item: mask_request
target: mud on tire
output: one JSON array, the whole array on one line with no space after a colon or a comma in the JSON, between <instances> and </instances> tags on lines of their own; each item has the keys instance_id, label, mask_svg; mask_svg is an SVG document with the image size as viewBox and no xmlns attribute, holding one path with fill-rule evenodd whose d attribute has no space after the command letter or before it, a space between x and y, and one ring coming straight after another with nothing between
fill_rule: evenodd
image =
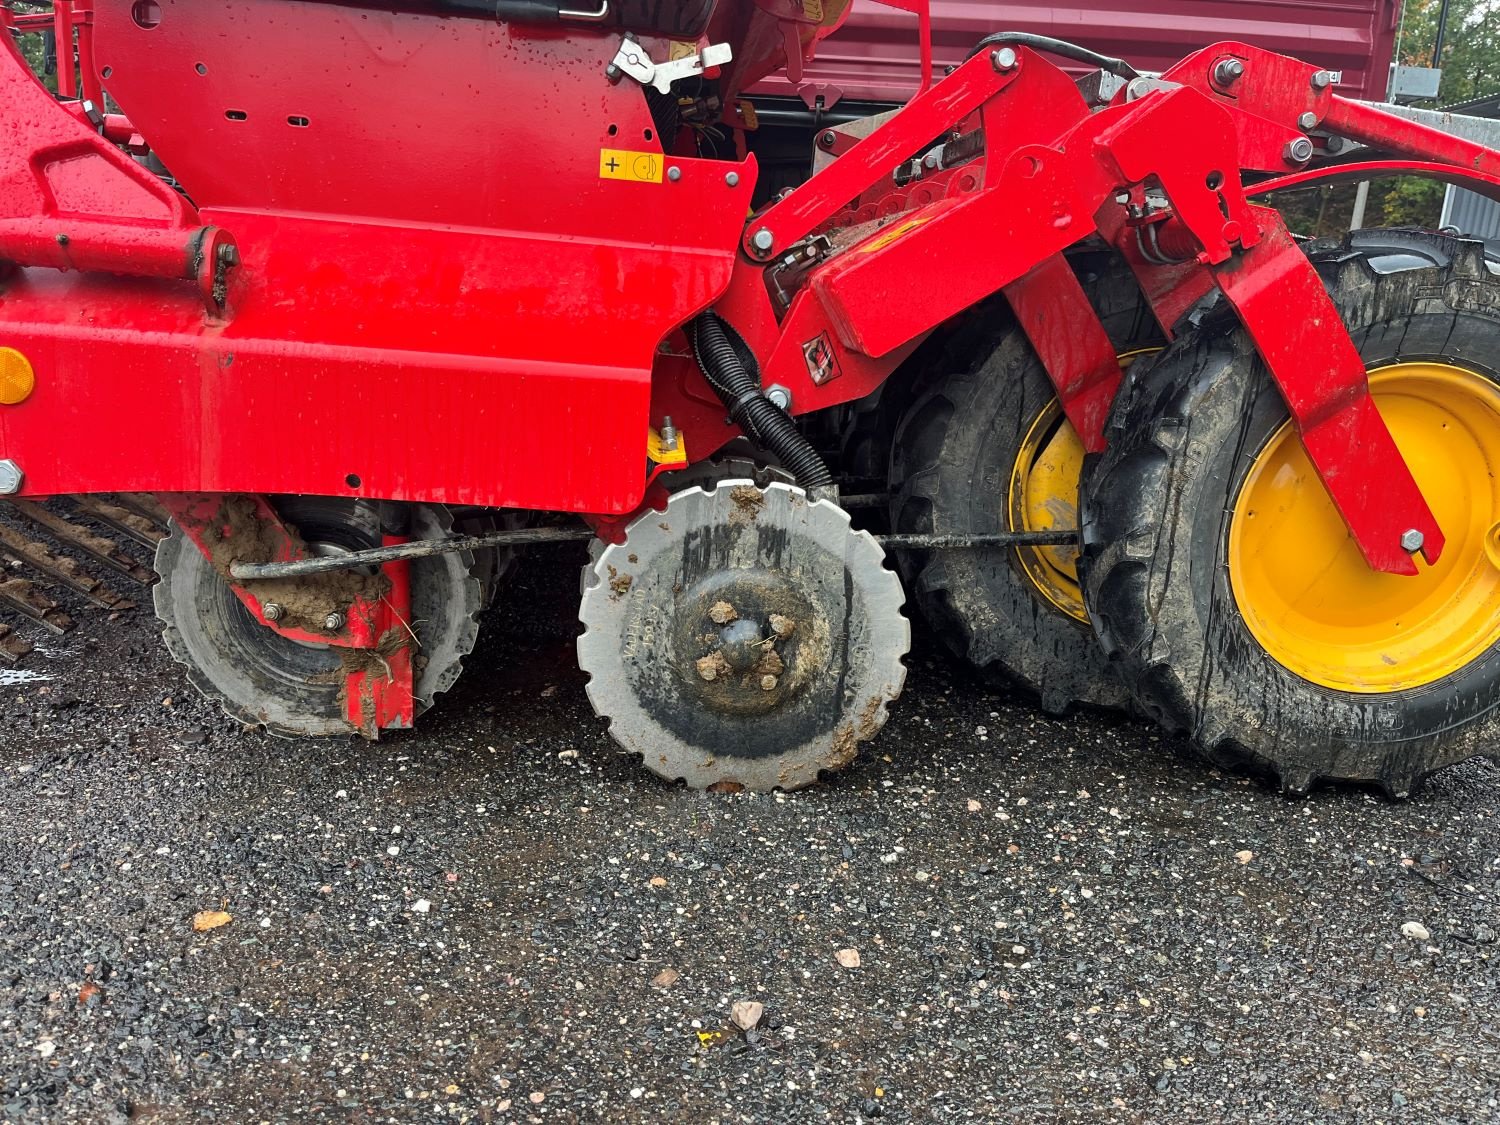
<instances>
[{"instance_id":1,"label":"mud on tire","mask_svg":"<svg viewBox=\"0 0 1500 1125\"><path fill-rule=\"evenodd\" d=\"M1057 401L1053 385L1040 361L1002 300L977 308L944 353L947 370L931 373L896 434L892 464L892 523L895 531L944 534L991 533L1013 529L1008 506L1013 474L1029 433ZM926 620L955 654L992 679L1017 682L1037 694L1045 710L1060 714L1077 702L1104 707L1124 707L1130 700L1081 616L1081 601L1074 616L1046 596L1026 568L1048 565L1042 551L975 548L907 553L900 561L912 598ZM1107 254L1087 254L1073 263L1112 340L1122 353L1159 346L1161 336L1128 270Z\"/></svg>"},{"instance_id":2,"label":"mud on tire","mask_svg":"<svg viewBox=\"0 0 1500 1125\"><path fill-rule=\"evenodd\" d=\"M1493 644L1439 679L1386 690L1338 690L1291 672L1256 639L1236 598L1229 545L1236 504L1255 460L1289 418L1281 396L1238 322L1220 307L1146 369L1129 374L1110 418L1107 449L1085 473L1083 587L1091 618L1106 651L1144 710L1216 762L1274 774L1288 793L1303 794L1319 779L1377 783L1393 796L1406 796L1431 772L1488 750L1500 736L1500 645ZM1476 244L1424 233L1375 231L1309 249L1369 370L1400 364L1439 363L1500 385L1500 277ZM1449 530L1447 553L1475 546ZM1492 486L1484 482L1476 493L1488 504ZM1314 475L1298 487L1322 489ZM1440 498L1424 485L1436 512Z\"/></svg>"}]
</instances>

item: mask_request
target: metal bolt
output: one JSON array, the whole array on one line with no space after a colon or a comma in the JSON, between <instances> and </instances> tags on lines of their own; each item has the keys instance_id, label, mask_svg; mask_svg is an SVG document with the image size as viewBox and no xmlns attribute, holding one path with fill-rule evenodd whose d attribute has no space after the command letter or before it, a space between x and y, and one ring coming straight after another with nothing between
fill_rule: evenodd
<instances>
[{"instance_id":1,"label":"metal bolt","mask_svg":"<svg viewBox=\"0 0 1500 1125\"><path fill-rule=\"evenodd\" d=\"M1321 70L1314 73L1311 77L1311 84L1314 89L1320 90L1326 89L1334 83L1334 73L1325 70Z\"/></svg>"},{"instance_id":2,"label":"metal bolt","mask_svg":"<svg viewBox=\"0 0 1500 1125\"><path fill-rule=\"evenodd\" d=\"M1239 59L1221 59L1214 68L1214 81L1221 86L1230 86L1245 74L1245 64Z\"/></svg>"},{"instance_id":3,"label":"metal bolt","mask_svg":"<svg viewBox=\"0 0 1500 1125\"><path fill-rule=\"evenodd\" d=\"M219 262L226 267L235 267L240 261L237 246L229 243L220 244L217 253Z\"/></svg>"},{"instance_id":4,"label":"metal bolt","mask_svg":"<svg viewBox=\"0 0 1500 1125\"><path fill-rule=\"evenodd\" d=\"M20 491L24 480L24 474L18 464L13 459L6 459L0 460L0 495L14 495Z\"/></svg>"},{"instance_id":5,"label":"metal bolt","mask_svg":"<svg viewBox=\"0 0 1500 1125\"><path fill-rule=\"evenodd\" d=\"M1346 146L1346 142L1343 138L1336 136L1329 136L1325 141L1326 151L1330 154L1336 154L1342 152Z\"/></svg>"},{"instance_id":6,"label":"metal bolt","mask_svg":"<svg viewBox=\"0 0 1500 1125\"><path fill-rule=\"evenodd\" d=\"M836 142L836 134L830 130L822 133L820 139L821 142L825 147L832 148Z\"/></svg>"},{"instance_id":7,"label":"metal bolt","mask_svg":"<svg viewBox=\"0 0 1500 1125\"><path fill-rule=\"evenodd\" d=\"M681 169L677 166L670 166L667 171L667 177L669 181L676 182L680 180L682 174Z\"/></svg>"},{"instance_id":8,"label":"metal bolt","mask_svg":"<svg viewBox=\"0 0 1500 1125\"><path fill-rule=\"evenodd\" d=\"M728 172L725 177L726 185L732 188L738 186L740 179L738 172Z\"/></svg>"},{"instance_id":9,"label":"metal bolt","mask_svg":"<svg viewBox=\"0 0 1500 1125\"><path fill-rule=\"evenodd\" d=\"M263 605L262 610L263 617L270 622L279 622L284 616L285 611L281 605L272 602Z\"/></svg>"},{"instance_id":10,"label":"metal bolt","mask_svg":"<svg viewBox=\"0 0 1500 1125\"><path fill-rule=\"evenodd\" d=\"M668 451L676 451L678 443L678 433L673 424L671 416L664 416L660 434L662 449Z\"/></svg>"},{"instance_id":11,"label":"metal bolt","mask_svg":"<svg viewBox=\"0 0 1500 1125\"><path fill-rule=\"evenodd\" d=\"M1400 543L1402 549L1409 553L1415 553L1423 548L1426 536L1418 529L1409 529L1401 534Z\"/></svg>"},{"instance_id":12,"label":"metal bolt","mask_svg":"<svg viewBox=\"0 0 1500 1125\"><path fill-rule=\"evenodd\" d=\"M773 385L765 390L765 396L772 404L784 411L790 411L792 404L792 395L789 389L781 385Z\"/></svg>"},{"instance_id":13,"label":"metal bolt","mask_svg":"<svg viewBox=\"0 0 1500 1125\"><path fill-rule=\"evenodd\" d=\"M1311 111L1307 111L1300 115L1298 119L1299 127L1305 130L1310 129L1316 126L1319 119L1317 115Z\"/></svg>"},{"instance_id":14,"label":"metal bolt","mask_svg":"<svg viewBox=\"0 0 1500 1125\"><path fill-rule=\"evenodd\" d=\"M346 618L343 613L335 611L327 615L324 622L325 629L331 632L336 632L342 629L346 623Z\"/></svg>"},{"instance_id":15,"label":"metal bolt","mask_svg":"<svg viewBox=\"0 0 1500 1125\"><path fill-rule=\"evenodd\" d=\"M764 691L771 691L776 688L778 681L776 676L768 674L761 677L760 685Z\"/></svg>"},{"instance_id":16,"label":"metal bolt","mask_svg":"<svg viewBox=\"0 0 1500 1125\"><path fill-rule=\"evenodd\" d=\"M1314 151L1314 147L1311 141L1304 136L1288 143L1284 152L1284 158L1289 164L1300 165L1310 160Z\"/></svg>"},{"instance_id":17,"label":"metal bolt","mask_svg":"<svg viewBox=\"0 0 1500 1125\"><path fill-rule=\"evenodd\" d=\"M752 234L752 245L755 250L763 254L769 254L774 246L775 241L772 233L767 228L759 228Z\"/></svg>"},{"instance_id":18,"label":"metal bolt","mask_svg":"<svg viewBox=\"0 0 1500 1125\"><path fill-rule=\"evenodd\" d=\"M1000 73L1007 73L1015 69L1018 64L1018 57L1016 51L1009 47L1002 47L992 53L991 58L993 67Z\"/></svg>"}]
</instances>

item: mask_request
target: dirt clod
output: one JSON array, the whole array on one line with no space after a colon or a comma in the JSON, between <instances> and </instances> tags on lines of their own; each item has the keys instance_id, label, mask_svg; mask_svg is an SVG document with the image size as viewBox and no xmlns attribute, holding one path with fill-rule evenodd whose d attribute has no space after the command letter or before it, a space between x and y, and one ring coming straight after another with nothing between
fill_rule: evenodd
<instances>
[{"instance_id":1,"label":"dirt clod","mask_svg":"<svg viewBox=\"0 0 1500 1125\"><path fill-rule=\"evenodd\" d=\"M719 676L727 674L730 670L726 660L721 653L717 651L695 661L695 667L699 675L705 682L714 682Z\"/></svg>"},{"instance_id":2,"label":"dirt clod","mask_svg":"<svg viewBox=\"0 0 1500 1125\"><path fill-rule=\"evenodd\" d=\"M738 615L733 606L729 603L721 600L713 604L709 610L709 617L717 625L726 625L737 619Z\"/></svg>"},{"instance_id":3,"label":"dirt clod","mask_svg":"<svg viewBox=\"0 0 1500 1125\"><path fill-rule=\"evenodd\" d=\"M764 506L765 500L764 494L757 488L747 485L740 485L730 491L731 507L728 522L733 526L744 526L755 521Z\"/></svg>"}]
</instances>

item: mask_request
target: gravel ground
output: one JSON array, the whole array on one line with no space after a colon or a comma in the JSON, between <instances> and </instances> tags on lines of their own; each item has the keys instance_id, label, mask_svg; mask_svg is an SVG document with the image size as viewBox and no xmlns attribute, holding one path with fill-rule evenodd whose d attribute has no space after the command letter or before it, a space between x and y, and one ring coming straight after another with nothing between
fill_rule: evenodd
<instances>
[{"instance_id":1,"label":"gravel ground","mask_svg":"<svg viewBox=\"0 0 1500 1125\"><path fill-rule=\"evenodd\" d=\"M919 633L908 691L874 748L838 780L793 796L705 795L668 788L618 754L591 715L572 659L577 558L555 550L533 556L460 685L415 732L379 743L285 742L241 730L194 695L142 611L111 624L99 612L26 665L49 679L0 685L0 1119L105 1121L718 1119L1335 1120L1479 1121L1496 1119L1500 770L1484 761L1451 770L1404 805L1346 789L1289 802L1256 781L1211 772L1145 726L1092 714L1054 721L954 670ZM730 1023L736 1001L765 1005L754 1031ZM220 929L194 933L193 915L212 909L233 915Z\"/></svg>"}]
</instances>

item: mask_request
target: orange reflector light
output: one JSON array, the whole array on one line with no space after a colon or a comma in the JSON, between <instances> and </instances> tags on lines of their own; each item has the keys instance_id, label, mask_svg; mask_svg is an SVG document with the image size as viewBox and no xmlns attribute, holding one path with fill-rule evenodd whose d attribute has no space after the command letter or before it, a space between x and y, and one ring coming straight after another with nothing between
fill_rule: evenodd
<instances>
[{"instance_id":1,"label":"orange reflector light","mask_svg":"<svg viewBox=\"0 0 1500 1125\"><path fill-rule=\"evenodd\" d=\"M0 347L0 405L15 405L25 401L32 393L35 387L35 372L30 362L20 351L7 347Z\"/></svg>"}]
</instances>

